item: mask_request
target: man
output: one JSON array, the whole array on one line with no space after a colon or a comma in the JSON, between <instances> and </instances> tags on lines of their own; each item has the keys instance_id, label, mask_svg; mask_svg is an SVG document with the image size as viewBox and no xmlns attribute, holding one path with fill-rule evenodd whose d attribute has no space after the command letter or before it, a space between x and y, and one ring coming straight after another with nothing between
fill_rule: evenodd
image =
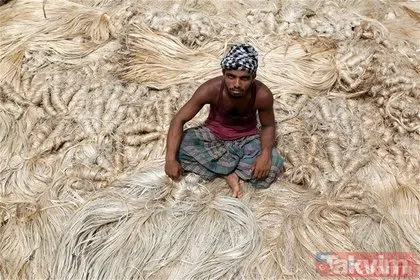
<instances>
[{"instance_id":1,"label":"man","mask_svg":"<svg viewBox=\"0 0 420 280\"><path fill-rule=\"evenodd\" d=\"M273 95L266 85L255 79L258 65L258 55L255 49L247 44L235 44L221 62L223 76L216 77L206 82L199 87L188 102L182 107L172 120L168 131L165 170L166 174L173 180L178 180L184 170L195 173L208 180L220 176L224 177L231 189L234 197L242 197L243 191L239 179L249 180L255 188L268 188L278 175L284 162L274 147L275 131L275 121L273 107ZM210 113L204 125L188 129L183 134L183 125L194 117L205 104L210 104ZM261 130L257 130L257 111L261 126Z\"/></svg>"}]
</instances>

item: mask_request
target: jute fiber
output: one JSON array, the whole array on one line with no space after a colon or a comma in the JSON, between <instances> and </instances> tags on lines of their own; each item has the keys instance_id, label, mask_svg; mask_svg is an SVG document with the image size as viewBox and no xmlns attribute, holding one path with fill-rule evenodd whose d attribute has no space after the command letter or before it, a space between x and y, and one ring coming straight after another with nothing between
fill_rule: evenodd
<instances>
[{"instance_id":1,"label":"jute fiber","mask_svg":"<svg viewBox=\"0 0 420 280\"><path fill-rule=\"evenodd\" d=\"M409 252L420 258L420 7L418 1L359 0L195 1L73 0L2 0L0 8L0 279L321 279L314 265L316 252ZM208 183L192 173L173 183L163 172L166 135L171 118L205 80L221 74L220 59L235 42L249 42L259 51L260 59L257 77L273 91L276 120L276 146L286 161L279 179L267 190L257 190L243 182L245 194L241 199L232 198L223 178ZM186 127L202 124L209 112L206 106Z\"/></svg>"}]
</instances>

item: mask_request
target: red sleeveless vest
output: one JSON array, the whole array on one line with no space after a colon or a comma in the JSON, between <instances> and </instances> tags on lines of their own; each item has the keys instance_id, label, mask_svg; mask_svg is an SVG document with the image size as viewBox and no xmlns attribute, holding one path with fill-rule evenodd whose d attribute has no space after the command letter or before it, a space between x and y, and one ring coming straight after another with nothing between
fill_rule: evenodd
<instances>
[{"instance_id":1,"label":"red sleeveless vest","mask_svg":"<svg viewBox=\"0 0 420 280\"><path fill-rule=\"evenodd\" d=\"M215 136L222 140L235 140L247 136L258 134L256 113L256 109L254 109L254 105L256 96L256 87L254 82L251 87L251 97L244 112L240 114L233 114L226 111L223 104L223 97L224 83L222 82L218 97L217 106L211 105L209 114L205 124Z\"/></svg>"}]
</instances>

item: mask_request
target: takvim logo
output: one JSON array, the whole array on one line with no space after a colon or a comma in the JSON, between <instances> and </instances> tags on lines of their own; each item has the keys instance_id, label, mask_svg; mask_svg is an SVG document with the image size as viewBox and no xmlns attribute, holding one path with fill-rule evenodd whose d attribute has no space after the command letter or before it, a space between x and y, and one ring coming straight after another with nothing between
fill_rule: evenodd
<instances>
[{"instance_id":1,"label":"takvim logo","mask_svg":"<svg viewBox=\"0 0 420 280\"><path fill-rule=\"evenodd\" d=\"M339 252L335 253L331 252L327 253L322 252L318 252L315 257L315 270L322 276L329 276L372 277L417 277L417 267L414 253L404 252Z\"/></svg>"}]
</instances>

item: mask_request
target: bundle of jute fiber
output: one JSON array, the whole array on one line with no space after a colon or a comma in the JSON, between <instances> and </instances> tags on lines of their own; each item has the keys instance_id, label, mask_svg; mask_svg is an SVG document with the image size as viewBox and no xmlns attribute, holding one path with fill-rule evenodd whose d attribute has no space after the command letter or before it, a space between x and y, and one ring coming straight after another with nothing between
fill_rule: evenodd
<instances>
[{"instance_id":1,"label":"bundle of jute fiber","mask_svg":"<svg viewBox=\"0 0 420 280\"><path fill-rule=\"evenodd\" d=\"M72 214L76 205L80 202L75 194L69 192L65 185L57 180L57 183L49 185L49 190L40 195L33 195L32 198L8 198L3 196L0 199L0 216L2 220L0 231L0 264L2 275L9 279L46 279L51 277L52 265L50 261L54 258L56 247L60 237L66 229L62 226Z\"/></svg>"},{"instance_id":2,"label":"bundle of jute fiber","mask_svg":"<svg viewBox=\"0 0 420 280\"><path fill-rule=\"evenodd\" d=\"M310 37L293 39L295 38L284 36L281 41L275 44L267 43L275 40L279 37L269 36L265 38L268 42L260 45L260 51L263 55L260 60L261 61L258 76L265 83L270 87L276 100L281 102L282 97L289 94L294 95L302 95L300 94L314 95L323 94L329 91L336 81L337 77L336 69L334 63L335 48L334 44L321 38ZM255 45L259 46L256 40Z\"/></svg>"},{"instance_id":3,"label":"bundle of jute fiber","mask_svg":"<svg viewBox=\"0 0 420 280\"><path fill-rule=\"evenodd\" d=\"M339 88L347 93L341 94L334 93L332 94L350 98L354 98L363 95L369 95L373 97L383 117L387 119L397 131L401 133L418 131L420 123L418 115L419 111L419 100L418 96L420 91L418 84L419 78L416 72L416 65L420 65L418 58L413 61L399 58L398 51L399 50L381 47L379 43L371 42L362 42L358 41L357 45L349 46L345 48L346 55L339 59ZM378 51L378 48L382 48L382 51Z\"/></svg>"},{"instance_id":4,"label":"bundle of jute fiber","mask_svg":"<svg viewBox=\"0 0 420 280\"><path fill-rule=\"evenodd\" d=\"M363 177L366 188L375 189L371 196L375 198L375 204L378 210L385 215L390 217L398 227L402 229L403 231L399 238L401 242L410 246L403 251L408 251L419 252L419 217L418 210L420 207L420 200L417 186L419 182L418 178L406 177L395 172L391 173L395 167L384 164L380 157L376 157L374 161L368 165L369 169L363 170ZM390 252L395 248L389 247ZM386 244L391 245L388 241ZM371 168L373 166L376 168Z\"/></svg>"},{"instance_id":5,"label":"bundle of jute fiber","mask_svg":"<svg viewBox=\"0 0 420 280\"><path fill-rule=\"evenodd\" d=\"M2 28L0 44L0 81L10 82L14 87L19 87L20 83L21 67L22 61L27 54L31 52L36 52L41 50L58 55L65 59L85 56L92 52L108 41L111 35L112 29L109 21L109 17L101 10L77 4L67 1L34 1L17 0L12 1L5 5L0 9L0 24Z\"/></svg>"},{"instance_id":6,"label":"bundle of jute fiber","mask_svg":"<svg viewBox=\"0 0 420 280\"><path fill-rule=\"evenodd\" d=\"M115 86L115 92L108 91L111 98L106 102L102 102L88 106L90 118L80 119L81 114L86 114L83 108L90 95L86 94L94 88L82 86L83 80L66 88L66 92L62 93L63 86L57 84L63 80L57 75L53 75L51 80L46 79L44 84L39 88L35 85L29 89L29 95L33 90L42 92L38 96L47 96L38 100L30 99L29 105L22 107L23 114L15 119L11 128L20 130L18 137L10 128L8 134L2 140L2 146L10 155L1 170L2 178L2 188L4 194L27 198L42 193L52 181L57 172L63 172L71 177L68 179L75 177L81 180L88 179L97 182L112 180L114 173L113 159L108 159L114 157L113 148L106 150L106 147L113 144L108 134L114 133L117 127L125 116L126 108L115 104L117 98L121 91L121 87ZM69 156L82 141L86 142L99 141L103 148L107 152L106 156L95 156L94 160L83 159L78 161ZM102 114L105 109L107 114ZM104 127L99 125L99 120ZM10 125L6 124L5 129ZM103 104L104 109L100 109Z\"/></svg>"},{"instance_id":7,"label":"bundle of jute fiber","mask_svg":"<svg viewBox=\"0 0 420 280\"><path fill-rule=\"evenodd\" d=\"M206 78L217 75L219 71L219 59L222 54L222 50L216 41L195 49L191 49L183 45L177 38L164 33L159 33L143 27L133 25L130 31L127 43L130 47L128 51L128 64L121 74L122 78L129 81L133 81L160 89L167 87L173 84L185 83L192 78L192 73L194 73L194 79L198 81L204 81ZM188 64L188 68L183 67Z\"/></svg>"},{"instance_id":8,"label":"bundle of jute fiber","mask_svg":"<svg viewBox=\"0 0 420 280\"><path fill-rule=\"evenodd\" d=\"M158 30L175 36L180 39L183 44L190 47L193 46L200 46L203 44L223 29L210 15L214 15L216 13L214 5L211 3L200 2L202 3L185 3L181 5L178 3L173 3L172 6L167 9L162 9L162 7L149 7L143 12L145 13L144 24L154 30ZM138 18L139 23L142 22L142 18Z\"/></svg>"},{"instance_id":9,"label":"bundle of jute fiber","mask_svg":"<svg viewBox=\"0 0 420 280\"><path fill-rule=\"evenodd\" d=\"M419 233L420 136L418 130L419 64L415 6L387 1L241 1L183 1L171 2L88 0L64 1L16 0L0 6L0 51L0 120L0 202L0 278L15 279L323 279L314 264L318 252L406 252L420 258ZM227 183L221 178L209 182L191 174L174 183L163 172L166 136L171 119L204 80L221 74L220 59L230 46L239 41L251 43L259 51L258 77L273 91L277 130L276 147L285 159L285 166L279 179L267 190L256 190L247 182L243 183L245 195L242 199L231 199ZM206 106L185 128L202 124L210 109Z\"/></svg>"},{"instance_id":10,"label":"bundle of jute fiber","mask_svg":"<svg viewBox=\"0 0 420 280\"><path fill-rule=\"evenodd\" d=\"M137 15L133 15L132 23L142 26L146 26L154 30L164 32L179 38L182 43L189 47L195 47L200 46L217 38L223 38L222 42L240 34L246 37L257 37L270 34L276 32L278 24L277 16L277 12L282 3L267 1L259 1L257 8L254 3L250 2L202 1L181 1L158 3L147 3L147 5L139 5L133 2L133 6L139 11Z\"/></svg>"},{"instance_id":11,"label":"bundle of jute fiber","mask_svg":"<svg viewBox=\"0 0 420 280\"><path fill-rule=\"evenodd\" d=\"M332 94L352 98L367 94L374 97L383 117L389 120L394 128L401 133L418 131L420 126L419 109L419 100L418 95L420 90L418 86L419 77L417 68L420 64L416 51L418 44L406 39L402 41L396 40L401 38L396 30L388 30L387 25L372 19L364 19L359 26L355 28L354 39L341 45L338 51L337 66L339 72L338 87L347 94ZM414 31L413 36L417 36Z\"/></svg>"},{"instance_id":12,"label":"bundle of jute fiber","mask_svg":"<svg viewBox=\"0 0 420 280\"><path fill-rule=\"evenodd\" d=\"M420 168L420 163L418 159L420 155L418 147L420 142L420 137L416 132L406 133L396 133L395 129L381 115L381 108L377 108L375 104L372 102L369 104L358 105L364 125L361 127L363 134L369 136L372 147L377 155L381 158L381 162L389 166L391 172L395 174L404 181L414 178L418 181L419 177L417 170ZM375 127L375 131L372 131L371 127Z\"/></svg>"},{"instance_id":13,"label":"bundle of jute fiber","mask_svg":"<svg viewBox=\"0 0 420 280\"><path fill-rule=\"evenodd\" d=\"M313 188L322 193L340 193L357 171L361 167L369 161L371 156L371 140L366 136L362 134L360 118L355 111L350 111L348 101L336 98L317 97L307 102L295 117L284 120L278 124L278 148L287 160L284 176L294 183Z\"/></svg>"},{"instance_id":14,"label":"bundle of jute fiber","mask_svg":"<svg viewBox=\"0 0 420 280\"><path fill-rule=\"evenodd\" d=\"M147 277L200 278L223 276L229 271L234 271L238 269L235 263L240 264L242 259L251 254L258 240L251 212L235 199L220 195L215 198L214 188L199 187L185 180L173 187L160 168L156 168L156 162L153 167L145 169L117 183L86 203L75 216L69 234L62 239L53 275L60 278L86 277L137 278ZM75 267L71 264L80 261L79 256L85 265ZM80 242L87 245L76 246ZM108 251L112 256L102 253ZM122 236L123 231L126 235Z\"/></svg>"},{"instance_id":15,"label":"bundle of jute fiber","mask_svg":"<svg viewBox=\"0 0 420 280\"><path fill-rule=\"evenodd\" d=\"M418 235L417 222L410 226L405 221L412 219L404 216L413 214L416 218L416 211L419 207L418 195L412 191L417 186L419 181L415 174L419 171L418 152L418 141L411 140L406 160L393 161L387 156L391 163L383 161L383 149L393 149L394 153L400 149L391 146L389 140L380 137L385 134L392 133L392 129L387 128L380 123L380 114L378 109L371 105L365 113L363 106L353 107L357 103L335 98L328 100L324 97L317 100L316 104L319 110L311 110L312 102L308 102L306 107L300 111L301 115L309 113L309 116L298 118L308 120L307 129L303 123L293 123L293 118L279 125L279 132L285 139L279 138L279 148L286 157L286 169L284 175L288 176L288 180L296 183L304 187L309 187L330 197L353 197L352 202L356 198L361 201L363 205L378 205L368 213L377 212L372 218L360 217L360 210L357 206L354 210L358 215L349 217L356 226L351 229L356 234L351 238L366 250L374 250L375 246L381 247L386 251L418 251L417 246ZM398 196L402 192L406 196L402 201L407 201L414 210L401 213L397 209L395 214L389 214L390 205L395 203L388 202L388 198ZM363 229L370 228L375 231L377 239L370 243L387 238L386 244L370 246L359 236L358 223L363 224ZM378 226L384 216L391 225L387 232L382 232ZM395 182L383 197L375 191L390 185L388 181ZM371 129L374 118L379 117L379 121L376 125L377 133L372 133ZM397 239L390 238L393 232L399 231L399 227L403 229ZM409 181L399 174L407 174Z\"/></svg>"},{"instance_id":16,"label":"bundle of jute fiber","mask_svg":"<svg viewBox=\"0 0 420 280\"><path fill-rule=\"evenodd\" d=\"M161 33L156 33L151 30L134 26L128 39L130 59L127 66L123 71L122 78L129 81L133 81L156 88L165 88L172 84L185 83L193 77L195 82L202 82L221 73L219 64L221 55L227 47L221 42L214 41L196 49L186 48L176 37ZM336 82L337 74L333 59L334 55L334 47L328 42L318 38L308 38L295 40L290 37L289 42L286 36L286 40L274 44L262 43L256 40L250 40L264 56L261 57L258 75L271 89L276 97L284 93L303 94L317 94L328 91ZM265 38L268 42L275 41L277 37L271 36ZM189 67L185 68L186 63Z\"/></svg>"},{"instance_id":17,"label":"bundle of jute fiber","mask_svg":"<svg viewBox=\"0 0 420 280\"><path fill-rule=\"evenodd\" d=\"M290 193L285 191L276 194L286 196L292 204L280 209L268 206L264 214L271 214L273 219L266 222L276 223L277 227L272 228L265 233L268 240L268 246L264 248L269 256L268 260L272 267L267 265L266 269L261 268L262 279L289 278L306 279L319 278L311 267L312 263L309 261L320 248L326 252L350 252L386 250L395 251L408 251L410 247L405 242L401 242L400 237L394 234L402 234L402 230L397 227L393 221L389 219L365 202L361 201L359 197L354 193L345 198L335 199L324 197L312 192L305 191L296 186L295 197L300 197L298 201L290 198ZM379 240L386 240L386 244L374 243ZM365 226L363 231L359 229L361 225ZM264 268L265 264L261 260L261 266ZM374 241L366 242L371 237ZM375 237L370 236L374 231ZM302 209L296 208L302 205ZM282 185L282 190L286 187ZM279 219L281 223L277 224Z\"/></svg>"},{"instance_id":18,"label":"bundle of jute fiber","mask_svg":"<svg viewBox=\"0 0 420 280\"><path fill-rule=\"evenodd\" d=\"M108 278L193 279L222 278L270 279L296 276L298 279L319 278L309 261L317 250L336 252L366 250L377 250L381 247L390 250L409 250L409 244L401 239L402 232L391 217L383 214L369 204L369 200L362 199L362 193L353 192L336 199L321 196L316 192L283 182L276 183L269 190L257 191L245 184L247 192L242 201L225 196L220 190L227 187L225 182L218 180L208 184L194 176L187 176L175 185L168 181L157 162L149 162L150 166L143 165L141 170L120 179L108 188L100 191L86 201L72 219L70 229L63 237L58 248L53 275L59 278ZM387 247L378 243L365 243L365 238L371 236L369 231L360 231L358 226L363 225L373 231L383 240L387 240Z\"/></svg>"},{"instance_id":19,"label":"bundle of jute fiber","mask_svg":"<svg viewBox=\"0 0 420 280\"><path fill-rule=\"evenodd\" d=\"M307 0L309 1L284 1L279 16L281 22L281 30L288 34L299 34L300 37L317 36L325 37L340 41L351 40L354 33L354 28L360 25L363 20L370 20L382 25L388 26L388 22L395 29L401 24L406 23L409 18L401 7L393 1L341 1L337 2L331 1ZM398 19L402 22L395 25L390 22ZM401 30L395 34L401 36ZM416 32L413 27L413 32Z\"/></svg>"},{"instance_id":20,"label":"bundle of jute fiber","mask_svg":"<svg viewBox=\"0 0 420 280\"><path fill-rule=\"evenodd\" d=\"M409 42L413 44L419 44L420 34L419 28L420 24L420 4L416 1L401 1L397 4L400 8L393 7L392 11L387 14L382 22L387 29L392 33L392 37L396 40L405 41Z\"/></svg>"}]
</instances>

